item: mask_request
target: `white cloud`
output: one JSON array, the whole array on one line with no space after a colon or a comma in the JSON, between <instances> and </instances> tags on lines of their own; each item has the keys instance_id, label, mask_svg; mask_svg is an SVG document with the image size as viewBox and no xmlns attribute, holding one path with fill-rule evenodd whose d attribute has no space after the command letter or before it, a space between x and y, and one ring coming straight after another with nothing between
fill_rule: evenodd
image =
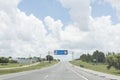
<instances>
[{"instance_id":1,"label":"white cloud","mask_svg":"<svg viewBox=\"0 0 120 80\"><path fill-rule=\"evenodd\" d=\"M97 49L99 50L108 51L120 51L119 46L120 48L120 31L120 23L113 25L111 20L111 16L105 16L94 18L90 15L90 1L88 0L83 1L81 0L60 0L60 1L65 8L68 8L72 19L74 20L74 22L66 26L65 27L61 20L55 20L51 17L49 16L45 17L44 21L41 20L37 18L32 14L28 16L23 12L18 9L17 6L19 4L19 0L13 0L9 2L9 0L5 1L0 0L0 57L1 55L14 56L29 56L29 54L34 55L38 55L38 57L40 53L44 53L41 55L46 55L48 50L61 49L66 49L78 51L75 53L79 53L75 56L82 54L78 52L84 51L86 51L90 52ZM71 57L70 54L67 58Z\"/></svg>"},{"instance_id":2,"label":"white cloud","mask_svg":"<svg viewBox=\"0 0 120 80\"><path fill-rule=\"evenodd\" d=\"M79 28L74 25L68 25L68 27L67 25L63 31L61 31L61 40L66 41L74 42L78 42L82 40L84 36L85 37L86 36L86 32L80 31Z\"/></svg>"},{"instance_id":3,"label":"white cloud","mask_svg":"<svg viewBox=\"0 0 120 80\"><path fill-rule=\"evenodd\" d=\"M51 34L51 36L60 40L60 32L63 26L63 22L62 24L61 20L59 20L55 21L52 17L48 16L44 19L44 21L46 25L47 27L48 25L48 32L50 36Z\"/></svg>"},{"instance_id":4,"label":"white cloud","mask_svg":"<svg viewBox=\"0 0 120 80\"><path fill-rule=\"evenodd\" d=\"M4 55L9 56L13 55L15 56L19 55L17 56L25 56L31 54L40 54L37 51L42 48L45 47L45 42L46 30L42 21L37 18L33 15L32 14L28 16L23 12L20 11L17 7L17 6L19 2L19 0L14 0L10 1L8 0L4 1L0 0L0 55Z\"/></svg>"},{"instance_id":5,"label":"white cloud","mask_svg":"<svg viewBox=\"0 0 120 80\"><path fill-rule=\"evenodd\" d=\"M120 19L120 0L103 0L106 2L110 3L115 10L116 8L118 18Z\"/></svg>"},{"instance_id":6,"label":"white cloud","mask_svg":"<svg viewBox=\"0 0 120 80\"><path fill-rule=\"evenodd\" d=\"M120 39L120 35L119 37L120 33L119 30L120 32L120 24L112 25L111 18L111 16L101 16L103 17L94 18L96 19L91 19L91 30L95 39L95 41L99 44L97 45L101 50L108 51L118 51L119 53L120 49L119 50L120 45L119 47L120 41L119 43ZM95 44L94 42L93 44Z\"/></svg>"},{"instance_id":7,"label":"white cloud","mask_svg":"<svg viewBox=\"0 0 120 80\"><path fill-rule=\"evenodd\" d=\"M13 1L7 0L2 1L4 0L0 0L0 5L1 3L0 8L1 9L6 9L10 8L8 9L16 8L17 7L21 0L11 0ZM9 7L8 8L8 6L9 6Z\"/></svg>"},{"instance_id":8,"label":"white cloud","mask_svg":"<svg viewBox=\"0 0 120 80\"><path fill-rule=\"evenodd\" d=\"M119 29L120 31L119 23L114 25L113 25L111 20L111 16L104 16L96 18L90 17L90 0L84 0L86 1L78 0L60 0L61 4L66 8L70 10L69 11L71 17L76 23L80 23L79 26L80 26L80 30L79 31L78 26L73 23L73 24L72 28L71 26L66 27L65 30L60 34L64 35L62 37L63 40L67 40L65 41L63 46L65 46L71 48L76 48L81 49L81 47L84 51L84 49L93 50L97 49L107 51L120 51L118 47L119 47L119 38L120 40L119 33L120 35ZM119 0L106 0L106 1L111 3L112 5L118 12L119 13L120 6L119 3L120 3ZM84 23L85 21L85 26L81 26L81 19ZM89 31L85 32L84 31L85 29L89 29ZM82 19L83 18L85 19Z\"/></svg>"},{"instance_id":9,"label":"white cloud","mask_svg":"<svg viewBox=\"0 0 120 80\"><path fill-rule=\"evenodd\" d=\"M76 25L77 26L82 30L87 31L85 30L89 30L88 25L90 13L90 0L60 0L60 1L63 6L64 7L68 9L69 9L69 13L72 19L72 21L73 19Z\"/></svg>"},{"instance_id":10,"label":"white cloud","mask_svg":"<svg viewBox=\"0 0 120 80\"><path fill-rule=\"evenodd\" d=\"M113 25L111 20L111 16L104 16L95 18L90 17L89 29L91 29L88 32L79 30L79 28L74 25L70 25L66 26L64 30L62 31L61 32L61 38L62 42L61 47L71 49L76 49L82 51L82 50L88 52L86 51L90 52L94 50L101 50L106 52L111 51L119 52L120 51L119 47L120 41L120 31L119 33L120 29L120 25L119 23L114 25Z\"/></svg>"}]
</instances>

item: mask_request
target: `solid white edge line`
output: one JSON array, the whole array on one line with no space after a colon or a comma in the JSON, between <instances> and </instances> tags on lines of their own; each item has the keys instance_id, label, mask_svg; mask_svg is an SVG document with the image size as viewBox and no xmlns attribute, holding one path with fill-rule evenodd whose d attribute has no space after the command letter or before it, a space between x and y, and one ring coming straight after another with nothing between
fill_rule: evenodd
<instances>
[{"instance_id":1,"label":"solid white edge line","mask_svg":"<svg viewBox=\"0 0 120 80\"><path fill-rule=\"evenodd\" d=\"M87 78L81 75L77 72L71 69L70 70L80 77L81 77L86 80L89 80Z\"/></svg>"},{"instance_id":2,"label":"solid white edge line","mask_svg":"<svg viewBox=\"0 0 120 80\"><path fill-rule=\"evenodd\" d=\"M47 75L43 78L46 79L48 78L48 75Z\"/></svg>"}]
</instances>

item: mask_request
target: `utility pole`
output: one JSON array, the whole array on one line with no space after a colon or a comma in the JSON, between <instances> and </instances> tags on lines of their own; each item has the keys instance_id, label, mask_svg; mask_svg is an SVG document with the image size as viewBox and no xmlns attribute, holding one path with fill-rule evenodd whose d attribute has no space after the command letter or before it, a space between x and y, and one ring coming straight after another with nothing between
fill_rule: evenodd
<instances>
[{"instance_id":1,"label":"utility pole","mask_svg":"<svg viewBox=\"0 0 120 80\"><path fill-rule=\"evenodd\" d=\"M41 53L40 56L40 63L42 61L41 57Z\"/></svg>"},{"instance_id":2,"label":"utility pole","mask_svg":"<svg viewBox=\"0 0 120 80\"><path fill-rule=\"evenodd\" d=\"M30 64L32 63L32 59L31 54L29 54Z\"/></svg>"},{"instance_id":3,"label":"utility pole","mask_svg":"<svg viewBox=\"0 0 120 80\"><path fill-rule=\"evenodd\" d=\"M72 52L72 60L74 60L74 52Z\"/></svg>"},{"instance_id":4,"label":"utility pole","mask_svg":"<svg viewBox=\"0 0 120 80\"><path fill-rule=\"evenodd\" d=\"M51 63L50 58L50 51L48 51L48 59L49 63Z\"/></svg>"},{"instance_id":5,"label":"utility pole","mask_svg":"<svg viewBox=\"0 0 120 80\"><path fill-rule=\"evenodd\" d=\"M74 52L72 50L72 62L74 59ZM71 66L74 67L74 65Z\"/></svg>"},{"instance_id":6,"label":"utility pole","mask_svg":"<svg viewBox=\"0 0 120 80\"><path fill-rule=\"evenodd\" d=\"M96 66L98 62L98 57L96 55Z\"/></svg>"}]
</instances>

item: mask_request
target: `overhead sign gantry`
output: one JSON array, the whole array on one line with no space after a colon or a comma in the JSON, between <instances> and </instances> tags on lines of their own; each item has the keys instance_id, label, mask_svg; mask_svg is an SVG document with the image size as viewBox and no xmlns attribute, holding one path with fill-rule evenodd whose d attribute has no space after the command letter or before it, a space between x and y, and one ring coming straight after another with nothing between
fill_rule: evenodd
<instances>
[{"instance_id":1,"label":"overhead sign gantry","mask_svg":"<svg viewBox=\"0 0 120 80\"><path fill-rule=\"evenodd\" d=\"M54 50L54 54L57 55L68 55L68 50Z\"/></svg>"}]
</instances>

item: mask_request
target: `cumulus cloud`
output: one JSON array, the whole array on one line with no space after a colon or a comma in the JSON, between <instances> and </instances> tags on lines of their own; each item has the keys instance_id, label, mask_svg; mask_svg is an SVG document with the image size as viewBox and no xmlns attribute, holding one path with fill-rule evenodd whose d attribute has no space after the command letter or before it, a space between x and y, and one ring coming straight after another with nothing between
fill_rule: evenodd
<instances>
[{"instance_id":1,"label":"cumulus cloud","mask_svg":"<svg viewBox=\"0 0 120 80\"><path fill-rule=\"evenodd\" d=\"M69 11L69 13L71 17L74 22L75 25L79 27L79 29L84 30L84 31L89 30L88 25L90 13L90 0L83 0L85 1L81 0L60 0L60 1L63 6L64 7L68 9Z\"/></svg>"},{"instance_id":2,"label":"cumulus cloud","mask_svg":"<svg viewBox=\"0 0 120 80\"><path fill-rule=\"evenodd\" d=\"M0 8L1 9L8 9L9 8L10 9L14 7L15 8L16 8L21 0L11 0L13 1L5 0L6 1L0 0L0 5L1 3ZM9 7L8 8L8 6L9 6Z\"/></svg>"},{"instance_id":3,"label":"cumulus cloud","mask_svg":"<svg viewBox=\"0 0 120 80\"><path fill-rule=\"evenodd\" d=\"M116 9L117 14L119 21L120 19L120 0L103 0L106 2L110 3L114 9Z\"/></svg>"},{"instance_id":4,"label":"cumulus cloud","mask_svg":"<svg viewBox=\"0 0 120 80\"><path fill-rule=\"evenodd\" d=\"M9 56L12 55L16 55L16 57L19 53L20 56L24 56L34 53L38 54L37 53L37 51L42 47L44 47L44 43L46 32L46 30L42 21L38 19L33 15L32 14L28 16L23 12L18 9L17 6L20 1L21 0L14 0L10 1L8 0L4 1L0 0L0 53L1 55L5 55Z\"/></svg>"},{"instance_id":5,"label":"cumulus cloud","mask_svg":"<svg viewBox=\"0 0 120 80\"><path fill-rule=\"evenodd\" d=\"M71 17L75 22L79 24L79 27L75 24L73 22L72 26L70 26L66 27L64 31L62 31L61 35L63 35L62 38L65 41L63 46L66 47L68 47L72 49L75 48L86 50L95 50L97 49L105 51L120 51L118 47L119 47L119 38L120 40L119 33L120 35L119 29L120 31L119 23L114 25L112 23L111 16L105 16L94 18L91 16L90 15L90 0L86 0L85 1L79 0L69 0L71 1L65 0L60 0L60 1L63 6L64 7L68 9ZM105 0L103 1L109 2L117 11L119 17L119 0ZM80 25L82 25L81 20L86 24L83 26ZM89 31L83 31L87 29L89 29ZM102 3L103 0L101 0L100 2ZM94 0L91 0L92 1L94 2ZM80 30L79 29L80 26ZM82 19L83 18L85 19Z\"/></svg>"},{"instance_id":6,"label":"cumulus cloud","mask_svg":"<svg viewBox=\"0 0 120 80\"><path fill-rule=\"evenodd\" d=\"M2 1L0 0L0 35L0 56L4 55L9 56L27 56L27 58L30 54L34 56L34 55L38 55L37 56L42 53L42 55L46 55L48 50L60 49L60 33L62 29L63 25L64 24L60 21L62 20L55 20L51 17L49 16L45 17L45 20L43 21L37 18L32 14L28 15L28 16L17 7L20 1L21 0L16 0L8 1L10 0Z\"/></svg>"},{"instance_id":7,"label":"cumulus cloud","mask_svg":"<svg viewBox=\"0 0 120 80\"><path fill-rule=\"evenodd\" d=\"M44 21L46 25L47 27L48 25L48 32L50 36L51 34L51 36L60 40L60 31L62 30L63 24L61 21L62 20L59 20L55 21L52 17L48 16L44 19Z\"/></svg>"},{"instance_id":8,"label":"cumulus cloud","mask_svg":"<svg viewBox=\"0 0 120 80\"><path fill-rule=\"evenodd\" d=\"M60 19L56 20L49 16L45 17L44 21L41 20L35 17L33 14L27 15L18 8L17 5L19 4L20 0L14 0L10 1L8 0L4 1L0 0L0 57L1 55L14 56L29 56L29 54L34 55L32 56L41 54L45 56L46 55L48 50L54 51L52 50L57 49L66 49L78 51L76 52L76 56L81 54L80 52L85 50L90 52L91 51L98 49L98 50L109 51L120 51L119 46L120 48L120 35L120 23L112 25L111 16L105 16L93 18L90 14L90 0L84 0L86 1L80 0L60 0L60 1L64 7L69 9L69 12L71 17L74 21L74 22L65 26L64 25ZM68 55L68 59L70 56L72 55Z\"/></svg>"},{"instance_id":9,"label":"cumulus cloud","mask_svg":"<svg viewBox=\"0 0 120 80\"><path fill-rule=\"evenodd\" d=\"M119 52L120 51L119 47L120 47L119 45L120 41L119 43L120 38L119 34L120 35L119 29L120 31L120 24L118 23L119 24L112 25L111 16L103 16L101 17L95 18L93 19L92 17L91 22L91 30L94 35L93 34L95 41L99 44L96 46L99 46L99 49L106 51L118 51ZM94 42L93 44L95 44Z\"/></svg>"}]
</instances>

